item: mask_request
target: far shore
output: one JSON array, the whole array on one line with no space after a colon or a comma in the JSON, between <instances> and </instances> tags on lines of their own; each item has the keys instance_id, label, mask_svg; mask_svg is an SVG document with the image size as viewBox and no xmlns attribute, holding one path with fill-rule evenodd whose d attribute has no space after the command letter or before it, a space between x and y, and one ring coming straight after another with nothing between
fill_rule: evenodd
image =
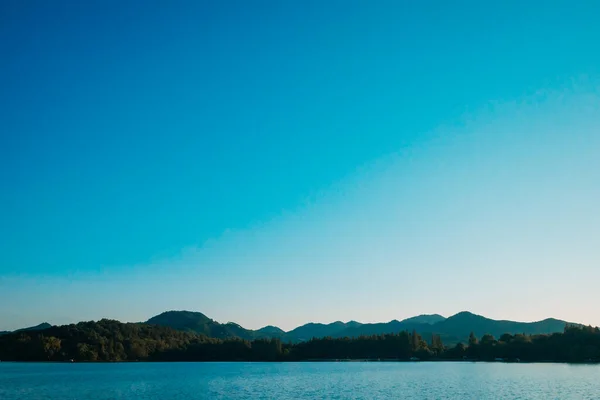
<instances>
[{"instance_id":1,"label":"far shore","mask_svg":"<svg viewBox=\"0 0 600 400\"><path fill-rule=\"evenodd\" d=\"M7 361L0 360L0 363L23 364L120 364L143 363L153 364L160 363L254 363L340 363L345 362L368 363L468 363L497 364L554 364L577 365L593 365L600 364L600 360L591 360L579 362L571 362L548 360L535 361L495 360L461 359L438 359L418 360L396 359L368 359L322 359L288 360L257 361L243 360L233 360L225 361L221 360L209 361L166 361L162 360L158 361L147 360L95 361L79 361L75 360L59 361Z\"/></svg>"}]
</instances>

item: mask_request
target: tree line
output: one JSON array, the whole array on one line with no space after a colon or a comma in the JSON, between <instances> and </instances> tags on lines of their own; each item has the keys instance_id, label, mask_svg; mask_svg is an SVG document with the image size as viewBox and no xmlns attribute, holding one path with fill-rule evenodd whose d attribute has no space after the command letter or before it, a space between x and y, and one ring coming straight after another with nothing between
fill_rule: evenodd
<instances>
[{"instance_id":1,"label":"tree line","mask_svg":"<svg viewBox=\"0 0 600 400\"><path fill-rule=\"evenodd\" d=\"M40 331L19 332L0 336L0 360L9 361L226 361L289 361L358 359L379 360L467 360L490 361L501 359L507 361L600 362L600 329L590 327L566 326L564 332L546 335L504 334L498 339L488 334L478 338L472 333L466 344L460 343L454 346L445 346L440 336L435 334L425 338L415 331L347 338L316 338L296 344L284 343L278 339L259 339L251 341L239 339L222 340L154 325L126 323L106 319L96 322L87 322L50 328Z\"/></svg>"}]
</instances>

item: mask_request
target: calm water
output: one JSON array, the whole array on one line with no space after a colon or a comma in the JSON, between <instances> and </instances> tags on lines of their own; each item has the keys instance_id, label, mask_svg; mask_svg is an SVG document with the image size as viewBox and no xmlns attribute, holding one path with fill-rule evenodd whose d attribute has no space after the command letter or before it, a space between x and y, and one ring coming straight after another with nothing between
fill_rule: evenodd
<instances>
[{"instance_id":1,"label":"calm water","mask_svg":"<svg viewBox=\"0 0 600 400\"><path fill-rule=\"evenodd\" d=\"M76 400L101 399L347 399L542 399L600 399L600 365L469 363L351 363L133 363L111 364L34 364L0 363L0 400L29 399Z\"/></svg>"}]
</instances>

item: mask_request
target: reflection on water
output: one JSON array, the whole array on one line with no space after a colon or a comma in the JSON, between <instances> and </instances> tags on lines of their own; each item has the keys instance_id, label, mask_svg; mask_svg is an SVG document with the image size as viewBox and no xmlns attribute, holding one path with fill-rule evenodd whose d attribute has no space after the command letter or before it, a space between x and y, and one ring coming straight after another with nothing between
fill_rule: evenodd
<instances>
[{"instance_id":1,"label":"reflection on water","mask_svg":"<svg viewBox=\"0 0 600 400\"><path fill-rule=\"evenodd\" d=\"M104 399L314 399L320 398L335 399L517 399L600 399L600 365L534 364L472 363L362 363L180 363L40 364L0 363L0 400L40 399L51 400L75 399L79 400Z\"/></svg>"}]
</instances>

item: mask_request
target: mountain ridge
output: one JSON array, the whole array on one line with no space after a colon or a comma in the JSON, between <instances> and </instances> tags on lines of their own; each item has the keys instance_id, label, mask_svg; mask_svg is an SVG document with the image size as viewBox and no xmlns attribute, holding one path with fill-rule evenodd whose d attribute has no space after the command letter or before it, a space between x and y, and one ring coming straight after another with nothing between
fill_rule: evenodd
<instances>
[{"instance_id":1,"label":"mountain ridge","mask_svg":"<svg viewBox=\"0 0 600 400\"><path fill-rule=\"evenodd\" d=\"M201 313L197 313L198 322L193 322L195 312L185 311L169 311L151 318L145 323L169 327L179 330L197 333L216 338L227 338L236 337L247 340L252 340L264 338L277 338L287 342L299 342L308 341L314 338L330 337L334 338L368 336L367 335L397 333L403 331L415 331L424 336L439 335L446 342L451 343L466 342L471 332L480 337L485 334L490 334L498 337L505 333L516 334L520 333L529 334L549 334L563 331L566 325L579 325L553 318L547 318L539 321L529 322L522 322L506 320L495 320L466 311L459 312L447 318L439 314L424 314L404 319L378 323L361 323L356 321L324 323L310 322L295 328L287 332L278 327L270 325L257 330L247 329L236 323L231 323L222 324Z\"/></svg>"},{"instance_id":2,"label":"mountain ridge","mask_svg":"<svg viewBox=\"0 0 600 400\"><path fill-rule=\"evenodd\" d=\"M498 340L487 335L477 340L472 337L467 346L463 343L453 345L441 340L441 336L436 334L428 338L415 331L347 338L336 338L328 337L295 343L284 343L277 339L243 341L239 339L217 339L160 326L141 323L124 323L114 320L103 319L99 321L87 321L40 330L30 330L0 336L0 359L8 361L29 361L36 362L59 361L63 362L128 361L256 361L269 362L324 360L383 360L414 361L414 359L426 361L468 361L543 362L600 363L600 329L587 326L566 326L563 332L544 335L503 334Z\"/></svg>"},{"instance_id":3,"label":"mountain ridge","mask_svg":"<svg viewBox=\"0 0 600 400\"><path fill-rule=\"evenodd\" d=\"M515 334L549 334L563 331L566 325L581 325L550 317L538 321L526 322L493 319L466 311L459 312L447 318L439 314L424 314L399 320L395 319L389 322L369 323L335 321L331 323L310 322L287 331L271 324L256 330L247 329L234 322L220 323L198 311L170 310L159 314L141 323L166 327L185 332L193 333L220 339L237 338L249 340L277 338L283 341L296 343L327 337L335 338L369 336L376 334L387 334L405 331L415 331L425 337L438 334L445 343L454 344L461 342L466 343L471 332L480 337L487 333L497 337L506 333ZM48 323L43 323L38 325L13 331L0 332L1 335L22 331L47 329L53 326Z\"/></svg>"},{"instance_id":4,"label":"mountain ridge","mask_svg":"<svg viewBox=\"0 0 600 400\"><path fill-rule=\"evenodd\" d=\"M52 327L54 326L46 322L33 326L19 329L12 331L0 331L0 335L3 335L13 333L29 331L44 330Z\"/></svg>"},{"instance_id":5,"label":"mountain ridge","mask_svg":"<svg viewBox=\"0 0 600 400\"><path fill-rule=\"evenodd\" d=\"M439 314L422 314L417 316L404 319L399 322L406 323L419 323L434 324L441 321L445 320L446 318Z\"/></svg>"}]
</instances>

